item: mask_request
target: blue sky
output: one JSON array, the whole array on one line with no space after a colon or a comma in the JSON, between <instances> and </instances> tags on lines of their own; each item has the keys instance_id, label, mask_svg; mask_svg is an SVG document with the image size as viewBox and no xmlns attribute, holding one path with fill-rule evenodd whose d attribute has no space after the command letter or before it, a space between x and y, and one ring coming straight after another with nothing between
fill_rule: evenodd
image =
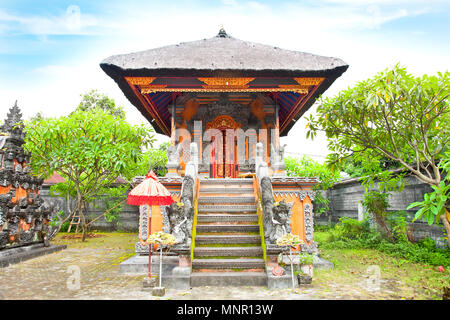
<instances>
[{"instance_id":1,"label":"blue sky","mask_svg":"<svg viewBox=\"0 0 450 320\"><path fill-rule=\"evenodd\" d=\"M228 33L237 38L277 46L282 48L341 58L350 65L348 71L327 91L326 95L334 95L340 90L385 68L400 62L416 75L448 70L450 63L450 2L438 0L377 0L245 1L224 0L220 1L82 1L53 0L49 1L0 0L0 118L4 118L9 107L17 99L26 119L42 110L45 116L60 116L70 112L76 107L81 93L95 87L125 107L129 121L137 123L146 121L126 99L116 85L99 67L101 60L113 54L133 52L175 43L213 37L223 23ZM323 155L327 153L325 139L321 137L313 143L305 140L305 121L299 121L285 140L291 152Z\"/></svg>"}]
</instances>

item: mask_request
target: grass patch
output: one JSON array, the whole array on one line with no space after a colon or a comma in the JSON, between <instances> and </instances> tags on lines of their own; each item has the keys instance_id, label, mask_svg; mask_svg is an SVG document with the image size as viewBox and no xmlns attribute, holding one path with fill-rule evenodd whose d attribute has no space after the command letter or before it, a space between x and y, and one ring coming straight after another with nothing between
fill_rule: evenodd
<instances>
[{"instance_id":1,"label":"grass patch","mask_svg":"<svg viewBox=\"0 0 450 320\"><path fill-rule=\"evenodd\" d=\"M81 241L81 238L73 238L74 233L59 232L51 242L56 245L66 245L70 248L101 248L127 250L134 252L135 243L138 241L138 233L113 232L95 232L96 237L91 237L86 239L86 241Z\"/></svg>"},{"instance_id":2,"label":"grass patch","mask_svg":"<svg viewBox=\"0 0 450 320\"><path fill-rule=\"evenodd\" d=\"M443 288L450 286L450 269L445 267L445 272L440 272L436 266L420 262L411 261L402 257L402 252L383 252L378 247L366 248L356 242L346 242L345 247L342 241L330 241L333 237L329 231L315 231L314 238L318 242L321 257L334 263L335 268L330 270L315 270L313 283L327 290L333 290L333 287L350 286L358 290L365 290L364 286L372 274L369 270L369 266L378 266L380 270L381 282L381 291L370 293L374 299L442 299Z\"/></svg>"}]
</instances>

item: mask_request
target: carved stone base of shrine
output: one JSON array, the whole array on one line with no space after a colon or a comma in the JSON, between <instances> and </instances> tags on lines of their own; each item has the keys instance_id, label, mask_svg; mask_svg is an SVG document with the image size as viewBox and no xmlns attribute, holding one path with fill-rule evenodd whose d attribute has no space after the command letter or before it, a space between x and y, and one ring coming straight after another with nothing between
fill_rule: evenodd
<instances>
[{"instance_id":1,"label":"carved stone base of shrine","mask_svg":"<svg viewBox=\"0 0 450 320\"><path fill-rule=\"evenodd\" d=\"M277 261L278 255L267 255L266 271L267 277L267 287L272 290L279 289L285 289L292 288L292 279L290 265L283 266L284 272L282 275L274 275L273 270L278 264Z\"/></svg>"},{"instance_id":2,"label":"carved stone base of shrine","mask_svg":"<svg viewBox=\"0 0 450 320\"><path fill-rule=\"evenodd\" d=\"M284 268L285 270L284 274L280 276L275 276L272 271L273 271L273 267L268 266L266 271L267 273L267 285L268 289L272 290L281 289L285 289L292 288L292 279L291 275L290 268Z\"/></svg>"},{"instance_id":3,"label":"carved stone base of shrine","mask_svg":"<svg viewBox=\"0 0 450 320\"><path fill-rule=\"evenodd\" d=\"M10 265L48 254L56 252L67 248L67 245L51 245L46 247L43 243L35 243L37 244L26 245L28 246L17 247L6 249L0 251L0 267L6 267Z\"/></svg>"},{"instance_id":4,"label":"carved stone base of shrine","mask_svg":"<svg viewBox=\"0 0 450 320\"><path fill-rule=\"evenodd\" d=\"M181 289L185 290L190 288L190 276L191 274L190 261L189 257L181 255L165 255L163 252L162 269L162 286L166 288ZM121 263L119 267L119 273L136 274L148 274L148 255L136 255ZM160 263L159 255L154 254L151 259L151 265L152 277L156 276L159 277ZM159 285L159 279L156 284Z\"/></svg>"}]
</instances>

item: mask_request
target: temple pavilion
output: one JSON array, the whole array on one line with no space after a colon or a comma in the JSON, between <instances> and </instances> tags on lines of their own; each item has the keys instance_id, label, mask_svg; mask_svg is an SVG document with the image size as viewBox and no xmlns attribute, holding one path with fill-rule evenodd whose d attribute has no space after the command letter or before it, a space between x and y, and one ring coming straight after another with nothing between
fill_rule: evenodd
<instances>
[{"instance_id":1,"label":"temple pavilion","mask_svg":"<svg viewBox=\"0 0 450 320\"><path fill-rule=\"evenodd\" d=\"M240 40L228 35L223 28L212 38L177 44L134 53L115 55L103 60L100 66L118 85L128 99L152 125L156 132L170 137L173 148L169 151L168 176L159 178L178 202L187 200L196 209L191 224L183 222L187 230L183 244L186 251L179 250L181 256L190 258L192 267L191 284L210 283L203 278L192 277L197 269L217 269L248 268L264 270L258 275L262 285L270 283L269 270L274 266L272 257L276 252L275 239L288 232L299 236L305 244L299 249L314 252L312 209L314 194L311 189L318 179L285 176L283 162L284 151L279 138L287 135L296 122L348 67L345 62L337 58L281 49L277 47ZM138 254L144 254L147 230L173 232L177 211L163 209L151 211L151 220L141 213L140 243L135 247ZM214 256L231 255L243 259L200 259L205 255ZM208 248L208 243L237 244L222 251L216 246ZM182 194L188 190L187 175L193 179L192 195ZM242 142L235 136L228 139L227 132L243 132ZM253 251L244 246L238 247L244 243L255 243ZM244 283L233 275L228 282ZM284 211L280 211L280 202L288 204ZM192 255L186 253L195 245ZM175 146L184 144L181 150ZM249 255L254 259L244 259Z\"/></svg>"}]
</instances>

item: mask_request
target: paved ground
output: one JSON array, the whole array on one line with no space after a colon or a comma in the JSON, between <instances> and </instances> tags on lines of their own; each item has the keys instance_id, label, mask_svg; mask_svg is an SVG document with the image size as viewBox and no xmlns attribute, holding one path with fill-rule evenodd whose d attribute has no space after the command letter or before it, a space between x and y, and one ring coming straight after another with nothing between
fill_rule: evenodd
<instances>
[{"instance_id":1,"label":"paved ground","mask_svg":"<svg viewBox=\"0 0 450 320\"><path fill-rule=\"evenodd\" d=\"M134 254L133 249L136 236L132 234L118 234L112 241L108 235L103 238L90 239L84 245L77 240L58 240L53 243L68 244L68 248L62 251L0 269L0 299L174 299L287 299L401 299L395 291L396 284L391 281L382 280L379 291L369 291L367 285L367 275L361 275L361 281L347 285L341 283L327 282L325 286L319 281L307 288L299 288L295 294L292 289L280 290L270 290L260 287L228 287L224 288L210 287L194 288L190 290L179 290L169 289L163 298L152 297L151 293L142 291L141 284L144 276L138 275L123 275L118 272L119 264ZM79 271L79 288L75 279Z\"/></svg>"}]
</instances>

